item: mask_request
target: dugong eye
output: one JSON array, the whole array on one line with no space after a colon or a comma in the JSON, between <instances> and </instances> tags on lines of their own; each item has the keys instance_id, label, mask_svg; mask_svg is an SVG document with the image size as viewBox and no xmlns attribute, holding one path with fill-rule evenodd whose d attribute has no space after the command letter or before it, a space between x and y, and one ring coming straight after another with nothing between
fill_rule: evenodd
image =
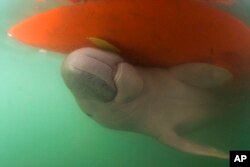
<instances>
[{"instance_id":1,"label":"dugong eye","mask_svg":"<svg viewBox=\"0 0 250 167\"><path fill-rule=\"evenodd\" d=\"M93 118L92 114L88 113L85 114L91 118Z\"/></svg>"}]
</instances>

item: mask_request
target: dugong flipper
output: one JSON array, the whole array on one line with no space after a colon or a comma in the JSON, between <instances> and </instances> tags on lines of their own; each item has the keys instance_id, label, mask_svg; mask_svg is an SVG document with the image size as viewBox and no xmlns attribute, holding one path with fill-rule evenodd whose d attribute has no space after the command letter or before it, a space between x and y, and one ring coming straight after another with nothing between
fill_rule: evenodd
<instances>
[{"instance_id":1,"label":"dugong flipper","mask_svg":"<svg viewBox=\"0 0 250 167\"><path fill-rule=\"evenodd\" d=\"M75 51L68 56L65 60L62 67L62 74L66 84L72 92L82 110L100 124L115 129L133 131L149 135L174 148L194 154L222 158L228 158L228 154L214 148L201 145L189 141L177 134L176 129L183 124L201 121L209 116L214 102L212 97L207 89L223 85L232 78L231 74L226 70L222 68L208 64L200 63L190 63L176 66L169 69L149 68L132 66L121 58L117 54L91 48L84 48Z\"/></svg>"}]
</instances>

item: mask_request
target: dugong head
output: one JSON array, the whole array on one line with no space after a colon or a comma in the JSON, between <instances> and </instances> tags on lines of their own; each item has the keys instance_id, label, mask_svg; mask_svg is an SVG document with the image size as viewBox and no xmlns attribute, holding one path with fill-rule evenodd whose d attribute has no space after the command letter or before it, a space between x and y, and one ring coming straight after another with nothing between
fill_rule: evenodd
<instances>
[{"instance_id":1,"label":"dugong head","mask_svg":"<svg viewBox=\"0 0 250 167\"><path fill-rule=\"evenodd\" d=\"M83 110L85 112L94 119L106 126L116 128L120 126L119 124L113 125L117 120L121 121L126 118L129 112L125 110L129 110L127 104L134 101L142 93L143 87L143 80L139 74L134 68L134 67L127 63L119 56L116 53L108 52L91 48L82 48L71 53L65 60L62 67L62 75L66 84L75 96L78 103ZM124 112L119 111L124 110Z\"/></svg>"}]
</instances>

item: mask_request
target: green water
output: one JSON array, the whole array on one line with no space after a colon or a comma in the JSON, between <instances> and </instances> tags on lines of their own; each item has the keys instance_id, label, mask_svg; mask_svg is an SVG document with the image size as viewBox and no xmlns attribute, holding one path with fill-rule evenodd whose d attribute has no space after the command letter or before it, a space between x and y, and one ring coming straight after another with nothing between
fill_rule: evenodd
<instances>
[{"instance_id":1,"label":"green water","mask_svg":"<svg viewBox=\"0 0 250 167\"><path fill-rule=\"evenodd\" d=\"M36 49L19 43L7 37L7 29L18 21L30 16L33 14L57 5L51 1L50 3L41 3L38 10L37 5L33 0L0 0L0 9L1 13L0 18L0 167L114 167L212 167L225 167L229 166L227 161L210 158L194 156L177 151L165 146L150 138L140 135L131 133L115 131L104 128L100 126L91 120L82 113L70 93L65 86L60 75L60 65L63 59L62 55L50 52L46 53L40 52ZM213 145L226 150L235 149L250 149L250 111L250 101L248 106L242 106L245 111L235 119L235 123L227 122L219 127L215 125L208 129L204 129L193 134L187 137L204 143ZM249 23L248 17L242 9L242 19Z\"/></svg>"}]
</instances>

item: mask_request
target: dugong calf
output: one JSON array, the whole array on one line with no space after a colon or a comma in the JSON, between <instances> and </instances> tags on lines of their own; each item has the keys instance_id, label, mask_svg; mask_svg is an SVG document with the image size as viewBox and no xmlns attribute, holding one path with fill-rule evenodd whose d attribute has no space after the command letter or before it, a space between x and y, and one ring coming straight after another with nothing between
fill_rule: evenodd
<instances>
[{"instance_id":1,"label":"dugong calf","mask_svg":"<svg viewBox=\"0 0 250 167\"><path fill-rule=\"evenodd\" d=\"M151 136L168 145L181 151L199 155L221 158L228 158L227 153L212 147L202 145L189 141L176 132L178 128L185 125L204 121L211 113L211 106L214 106L213 96L209 93L209 89L218 87L223 85L232 79L231 73L224 69L210 64L202 63L190 63L179 65L169 68L155 68L135 66L124 61L118 54L102 50L91 48L81 48L73 52L65 58L62 68L62 75L67 86L72 92L81 109L94 120L104 126L115 129L137 132Z\"/></svg>"}]
</instances>

